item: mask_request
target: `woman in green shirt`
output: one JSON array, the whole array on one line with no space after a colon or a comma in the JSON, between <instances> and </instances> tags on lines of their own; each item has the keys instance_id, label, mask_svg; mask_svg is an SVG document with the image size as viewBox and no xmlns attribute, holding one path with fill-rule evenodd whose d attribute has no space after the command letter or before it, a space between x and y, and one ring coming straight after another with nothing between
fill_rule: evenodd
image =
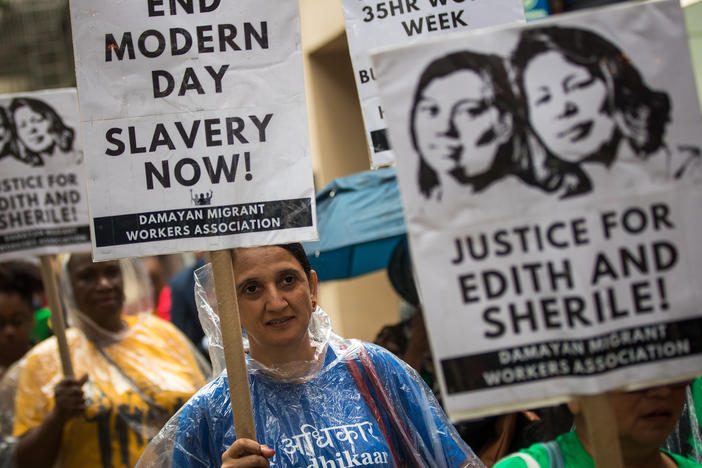
<instances>
[{"instance_id":1,"label":"woman in green shirt","mask_svg":"<svg viewBox=\"0 0 702 468\"><path fill-rule=\"evenodd\" d=\"M660 386L630 392L613 392L608 395L618 427L620 447L625 468L693 468L702 466L690 460L660 449L661 445L676 424L682 412L687 382ZM575 418L576 431L566 433L546 444L536 444L504 459L497 463L493 468L595 468L588 439L587 424L578 402L570 402L569 407Z\"/></svg>"}]
</instances>

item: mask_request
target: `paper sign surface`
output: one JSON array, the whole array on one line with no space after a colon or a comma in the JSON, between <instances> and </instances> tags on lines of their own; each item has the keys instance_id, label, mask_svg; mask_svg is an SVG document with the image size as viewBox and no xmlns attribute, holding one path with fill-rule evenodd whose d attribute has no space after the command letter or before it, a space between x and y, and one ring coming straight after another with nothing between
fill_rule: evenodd
<instances>
[{"instance_id":1,"label":"paper sign surface","mask_svg":"<svg viewBox=\"0 0 702 468\"><path fill-rule=\"evenodd\" d=\"M103 259L197 250L209 250L316 239L314 197L306 116L297 2L266 0L227 2L219 0L172 1L168 0L126 1L71 0L78 86L85 140L95 258Z\"/></svg>"},{"instance_id":2,"label":"paper sign surface","mask_svg":"<svg viewBox=\"0 0 702 468\"><path fill-rule=\"evenodd\" d=\"M618 387L700 374L702 350L699 277L702 273L701 224L698 213L702 202L702 143L699 130L702 126L681 9L675 1L618 6L548 19L526 26L502 27L381 52L372 56L395 150L410 243L447 411L456 418L565 399L568 395L600 393Z\"/></svg>"},{"instance_id":3,"label":"paper sign surface","mask_svg":"<svg viewBox=\"0 0 702 468\"><path fill-rule=\"evenodd\" d=\"M343 5L348 43L371 156L371 166L375 168L390 164L395 160L387 134L387 128L376 82L376 76L370 60L369 51L380 47L404 44L451 33L511 22L525 22L522 0L362 0L343 0Z\"/></svg>"},{"instance_id":4,"label":"paper sign surface","mask_svg":"<svg viewBox=\"0 0 702 468\"><path fill-rule=\"evenodd\" d=\"M76 90L72 88L47 91L0 95L0 259L73 251L87 251L90 247L88 208L85 191L82 141L79 134L80 129Z\"/></svg>"}]
</instances>

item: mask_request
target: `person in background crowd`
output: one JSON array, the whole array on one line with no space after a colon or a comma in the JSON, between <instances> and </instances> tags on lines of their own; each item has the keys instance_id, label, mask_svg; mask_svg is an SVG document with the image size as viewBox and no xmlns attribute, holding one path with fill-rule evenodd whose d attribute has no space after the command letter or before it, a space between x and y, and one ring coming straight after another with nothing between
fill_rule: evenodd
<instances>
[{"instance_id":1,"label":"person in background crowd","mask_svg":"<svg viewBox=\"0 0 702 468\"><path fill-rule=\"evenodd\" d=\"M438 386L435 377L430 348L418 295L412 275L412 267L406 238L403 238L393 250L387 268L387 273L391 284L402 300L401 307L401 322L383 327L375 337L374 343L390 351L408 364L419 373L434 393L438 396Z\"/></svg>"},{"instance_id":2,"label":"person in background crowd","mask_svg":"<svg viewBox=\"0 0 702 468\"><path fill-rule=\"evenodd\" d=\"M4 267L11 271L25 283L25 285L31 289L32 297L32 307L34 310L34 324L30 333L30 338L33 345L38 343L51 336L53 332L50 327L50 317L51 313L44 295L44 288L40 268L37 261L33 258L25 260L12 260L1 263L0 268Z\"/></svg>"},{"instance_id":3,"label":"person in background crowd","mask_svg":"<svg viewBox=\"0 0 702 468\"><path fill-rule=\"evenodd\" d=\"M34 301L35 279L31 274L31 270L16 262L0 264L0 439L11 435L14 412L14 399L19 371L21 371L21 357L32 348L31 332L34 322Z\"/></svg>"},{"instance_id":4,"label":"person in background crowd","mask_svg":"<svg viewBox=\"0 0 702 468\"><path fill-rule=\"evenodd\" d=\"M680 417L683 407L686 389L687 382L657 386L630 392L611 392L608 396L617 426L624 468L660 468L669 467L694 468L702 465L678 455L671 453L660 448ZM572 402L567 405L575 416L575 431L565 433L549 443L534 445L500 461L494 468L530 468L534 467L595 468L592 456L592 448L588 435L588 423L578 402Z\"/></svg>"},{"instance_id":5,"label":"person in background crowd","mask_svg":"<svg viewBox=\"0 0 702 468\"><path fill-rule=\"evenodd\" d=\"M44 341L29 352L20 377L15 406L14 435L19 438L16 458L18 467L56 466L61 467L133 467L148 442L166 421L205 381L204 367L197 359L198 354L184 336L170 324L155 317L148 311L138 315L126 315L124 272L123 265L116 261L93 263L89 253L67 256L62 267L61 287L72 326L66 334L76 378L62 377L55 338Z\"/></svg>"},{"instance_id":6,"label":"person in background crowd","mask_svg":"<svg viewBox=\"0 0 702 468\"><path fill-rule=\"evenodd\" d=\"M508 453L528 446L535 442L548 440L570 429L572 422L572 418L564 405L517 412L458 423L456 429L463 439L475 452L487 466L491 466L500 458ZM384 327L375 338L374 342L392 352L418 371L437 397L440 398L438 385L436 381L430 346L424 323L422 309L413 277L411 260L407 241L405 237L393 250L388 264L387 271L391 284L403 301L410 306L411 313L405 315L400 323Z\"/></svg>"},{"instance_id":7,"label":"person in background crowd","mask_svg":"<svg viewBox=\"0 0 702 468\"><path fill-rule=\"evenodd\" d=\"M169 313L171 322L183 332L205 357L209 358L207 348L203 340L205 336L199 317L195 301L194 290L195 283L194 272L205 264L204 254L199 252L196 256L196 262L172 276L168 284L168 289L170 292L170 303L171 305Z\"/></svg>"},{"instance_id":8,"label":"person in background crowd","mask_svg":"<svg viewBox=\"0 0 702 468\"><path fill-rule=\"evenodd\" d=\"M17 262L0 264L0 379L10 366L21 358L32 346L31 334L34 324L34 294L37 288L41 286L41 280L33 276L29 268Z\"/></svg>"},{"instance_id":9,"label":"person in background crowd","mask_svg":"<svg viewBox=\"0 0 702 468\"><path fill-rule=\"evenodd\" d=\"M30 349L32 345L45 337L37 330L34 309L41 304L42 281L38 266L26 261L13 260L0 264L0 364L1 368L0 373L0 468L13 468L16 443L16 439L11 436L14 418L14 402L20 373L24 364L23 356Z\"/></svg>"},{"instance_id":10,"label":"person in background crowd","mask_svg":"<svg viewBox=\"0 0 702 468\"><path fill-rule=\"evenodd\" d=\"M227 377L224 373L198 392L162 432L158 439L162 444L151 445L138 466L211 467L257 467L270 466L310 467L389 466L483 467L451 426L428 388L411 368L382 348L355 340L344 340L332 332L327 315L317 305L317 278L300 243L274 246L236 249L232 254L241 321L248 338L247 368L258 442L238 436L233 425Z\"/></svg>"},{"instance_id":11,"label":"person in background crowd","mask_svg":"<svg viewBox=\"0 0 702 468\"><path fill-rule=\"evenodd\" d=\"M143 257L142 260L151 283L151 298L154 309L154 313L162 319L170 321L170 311L171 305L169 303L167 308L164 309L162 299L166 285L166 273L160 256L151 256L147 257Z\"/></svg>"}]
</instances>

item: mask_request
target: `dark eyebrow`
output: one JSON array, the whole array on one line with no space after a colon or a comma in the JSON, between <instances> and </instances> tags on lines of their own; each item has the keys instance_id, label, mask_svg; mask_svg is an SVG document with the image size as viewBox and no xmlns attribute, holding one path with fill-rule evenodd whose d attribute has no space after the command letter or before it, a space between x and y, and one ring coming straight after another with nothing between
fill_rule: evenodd
<instances>
[{"instance_id":1,"label":"dark eyebrow","mask_svg":"<svg viewBox=\"0 0 702 468\"><path fill-rule=\"evenodd\" d=\"M488 101L488 98L482 97L483 96L476 98L462 98L455 103L453 107L456 107L465 103L480 103Z\"/></svg>"},{"instance_id":2,"label":"dark eyebrow","mask_svg":"<svg viewBox=\"0 0 702 468\"><path fill-rule=\"evenodd\" d=\"M492 99L484 97L481 97L476 99L472 98L464 98L455 103L452 108L452 113L456 111L461 105L466 104L477 105L476 109L472 110L472 114L481 114L491 107L493 103Z\"/></svg>"},{"instance_id":3,"label":"dark eyebrow","mask_svg":"<svg viewBox=\"0 0 702 468\"><path fill-rule=\"evenodd\" d=\"M571 73L563 79L562 83L563 87L563 89L567 89L567 88L573 80L574 80L578 77L575 74Z\"/></svg>"},{"instance_id":4,"label":"dark eyebrow","mask_svg":"<svg viewBox=\"0 0 702 468\"><path fill-rule=\"evenodd\" d=\"M292 275L300 277L300 272L297 270L293 268L288 268L290 269L284 269L279 272L278 276Z\"/></svg>"},{"instance_id":5,"label":"dark eyebrow","mask_svg":"<svg viewBox=\"0 0 702 468\"><path fill-rule=\"evenodd\" d=\"M247 277L239 281L237 278L236 290L239 290L247 284L253 282L260 282L260 279L256 276L250 276L252 277ZM300 271L293 268L286 268L279 271L276 276L279 277L288 275L292 275L300 277Z\"/></svg>"}]
</instances>

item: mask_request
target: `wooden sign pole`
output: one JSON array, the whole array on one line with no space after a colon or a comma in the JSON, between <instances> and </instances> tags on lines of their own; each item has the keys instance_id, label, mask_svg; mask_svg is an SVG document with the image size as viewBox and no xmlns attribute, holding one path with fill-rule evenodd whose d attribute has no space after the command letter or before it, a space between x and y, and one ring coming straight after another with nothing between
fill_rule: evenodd
<instances>
[{"instance_id":1,"label":"wooden sign pole","mask_svg":"<svg viewBox=\"0 0 702 468\"><path fill-rule=\"evenodd\" d=\"M618 435L617 424L609 401L606 394L598 394L600 395L586 396L581 398L580 402L585 419L587 423L588 434L588 438L596 468L623 468L623 464L620 444Z\"/></svg>"},{"instance_id":2,"label":"wooden sign pole","mask_svg":"<svg viewBox=\"0 0 702 468\"><path fill-rule=\"evenodd\" d=\"M66 336L63 308L59 296L54 265L55 265L55 257L52 255L40 255L41 263L41 274L51 313L52 328L57 340L59 354L61 362L64 377L75 378Z\"/></svg>"},{"instance_id":3,"label":"wooden sign pole","mask_svg":"<svg viewBox=\"0 0 702 468\"><path fill-rule=\"evenodd\" d=\"M230 250L211 251L211 257L222 337L231 401L236 437L256 440L256 434L243 345L237 295L236 290L232 259Z\"/></svg>"}]
</instances>

